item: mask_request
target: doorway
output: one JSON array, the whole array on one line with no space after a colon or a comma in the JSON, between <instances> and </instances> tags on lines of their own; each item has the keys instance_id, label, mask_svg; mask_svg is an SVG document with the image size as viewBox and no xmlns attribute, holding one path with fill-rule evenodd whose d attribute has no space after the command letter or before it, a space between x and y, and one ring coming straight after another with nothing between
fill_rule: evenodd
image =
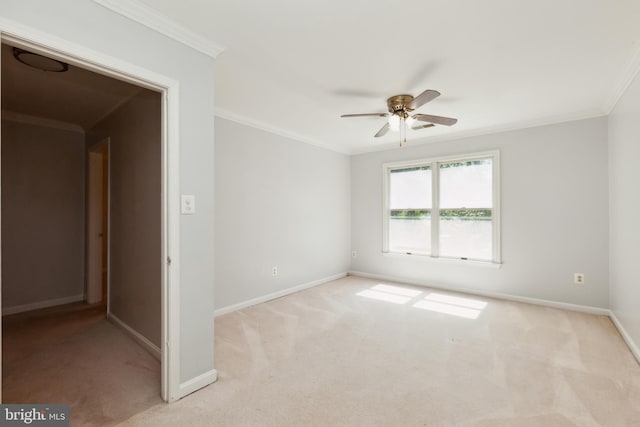
<instances>
[{"instance_id":1,"label":"doorway","mask_svg":"<svg viewBox=\"0 0 640 427\"><path fill-rule=\"evenodd\" d=\"M157 116L160 123L157 129L157 139L159 143L156 161L158 172L157 184L159 188L154 193L158 198L157 211L158 222L156 243L157 253L155 257L157 264L157 276L158 306L156 322L158 333L156 350L162 361L162 367L161 371L162 383L160 389L163 399L172 400L169 391L172 386L171 379L177 379L177 353L172 359L173 371L171 375L167 375L172 370L168 363L168 352L176 349L169 349L165 346L159 345L161 341L166 341L171 329L171 325L176 325L175 313L173 323L169 306L169 299L166 295L169 291L167 266L163 260L167 259L168 248L166 235L168 231L168 217L166 204L168 188L168 171L167 152L168 140L166 120L168 112L166 104L170 98L168 87L160 88L156 86L154 88L158 104ZM104 225L104 221L108 216L108 187L103 187L101 195L96 197L103 199L102 205L98 210L102 210L101 239L100 244L96 245L92 253L98 251L101 256L92 259L99 260L93 268L99 279L90 282L94 285L100 283L98 287L87 288L86 296L91 298L93 302L108 300L108 283L109 247L110 243L108 223ZM108 177L109 163L103 163L109 161L109 145L107 142L105 152L99 146L89 147L89 158L94 157L91 153L95 153L102 160L103 186L107 186L109 181ZM43 54L48 53L47 48L40 51L32 45L27 46L23 45L23 41L11 39L12 47L21 46ZM25 118L26 114L7 114L3 110L3 119L12 119L19 122ZM56 124L65 123L58 120L45 118L41 124ZM2 58L3 62L8 60L7 55L3 53ZM173 390L178 387L177 381L173 381ZM82 65L81 61L75 59L76 65ZM116 74L112 70L105 74ZM85 270L89 271L88 260ZM95 197L89 193L86 197ZM62 297L58 302L65 302ZM91 168L87 165L87 173ZM165 93L164 97L159 93ZM94 166L98 163L94 160ZM126 321L130 319L120 319Z\"/></svg>"}]
</instances>

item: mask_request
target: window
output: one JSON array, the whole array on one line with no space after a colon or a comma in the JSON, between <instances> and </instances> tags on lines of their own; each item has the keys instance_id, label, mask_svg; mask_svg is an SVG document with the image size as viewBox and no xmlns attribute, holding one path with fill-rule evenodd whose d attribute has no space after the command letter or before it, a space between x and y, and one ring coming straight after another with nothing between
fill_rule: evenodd
<instances>
[{"instance_id":1,"label":"window","mask_svg":"<svg viewBox=\"0 0 640 427\"><path fill-rule=\"evenodd\" d=\"M385 244L384 252L479 261L500 262L499 231L499 153L495 151L452 158L442 158L384 165L385 183L384 225Z\"/></svg>"}]
</instances>

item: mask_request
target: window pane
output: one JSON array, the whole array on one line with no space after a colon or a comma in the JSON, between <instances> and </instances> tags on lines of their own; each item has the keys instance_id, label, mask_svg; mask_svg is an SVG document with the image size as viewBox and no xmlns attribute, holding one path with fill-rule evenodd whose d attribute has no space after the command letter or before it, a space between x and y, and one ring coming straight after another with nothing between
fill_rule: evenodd
<instances>
[{"instance_id":1,"label":"window pane","mask_svg":"<svg viewBox=\"0 0 640 427\"><path fill-rule=\"evenodd\" d=\"M492 208L492 159L477 160L441 164L439 169L440 173L440 209L453 208Z\"/></svg>"},{"instance_id":2,"label":"window pane","mask_svg":"<svg viewBox=\"0 0 640 427\"><path fill-rule=\"evenodd\" d=\"M392 210L390 215L389 224L389 251L396 252L418 254L430 254L431 230L431 212L424 210L416 210L412 211L402 210Z\"/></svg>"},{"instance_id":3,"label":"window pane","mask_svg":"<svg viewBox=\"0 0 640 427\"><path fill-rule=\"evenodd\" d=\"M390 187L389 196L389 209L429 209L432 207L431 184L431 169L427 166L391 170L389 178Z\"/></svg>"},{"instance_id":4,"label":"window pane","mask_svg":"<svg viewBox=\"0 0 640 427\"><path fill-rule=\"evenodd\" d=\"M440 255L446 257L465 258L479 260L492 260L492 211L488 209L451 209L440 211Z\"/></svg>"}]
</instances>

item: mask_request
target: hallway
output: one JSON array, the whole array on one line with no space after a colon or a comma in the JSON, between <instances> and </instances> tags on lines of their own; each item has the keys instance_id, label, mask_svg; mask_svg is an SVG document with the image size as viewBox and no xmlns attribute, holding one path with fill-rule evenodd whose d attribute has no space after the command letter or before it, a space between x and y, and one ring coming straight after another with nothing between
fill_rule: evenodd
<instances>
[{"instance_id":1,"label":"hallway","mask_svg":"<svg viewBox=\"0 0 640 427\"><path fill-rule=\"evenodd\" d=\"M70 403L71 425L114 425L161 402L160 393L160 362L105 318L105 305L87 305L81 302L67 305L7 316L3 317L3 403Z\"/></svg>"}]
</instances>

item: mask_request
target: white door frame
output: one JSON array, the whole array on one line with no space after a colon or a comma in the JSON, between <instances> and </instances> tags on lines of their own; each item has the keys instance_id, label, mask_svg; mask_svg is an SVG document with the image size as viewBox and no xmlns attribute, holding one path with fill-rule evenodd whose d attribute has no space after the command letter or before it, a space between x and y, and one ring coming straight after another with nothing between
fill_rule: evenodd
<instances>
[{"instance_id":1,"label":"white door frame","mask_svg":"<svg viewBox=\"0 0 640 427\"><path fill-rule=\"evenodd\" d=\"M179 193L179 82L157 73L103 53L96 51L13 21L0 17L0 42L5 41L22 48L36 51L74 65L105 75L132 83L162 93L162 260L162 291L161 310L162 314L161 351L161 396L167 403L182 398L180 391L180 258L179 248L180 236L179 222L180 218Z\"/></svg>"}]
</instances>

